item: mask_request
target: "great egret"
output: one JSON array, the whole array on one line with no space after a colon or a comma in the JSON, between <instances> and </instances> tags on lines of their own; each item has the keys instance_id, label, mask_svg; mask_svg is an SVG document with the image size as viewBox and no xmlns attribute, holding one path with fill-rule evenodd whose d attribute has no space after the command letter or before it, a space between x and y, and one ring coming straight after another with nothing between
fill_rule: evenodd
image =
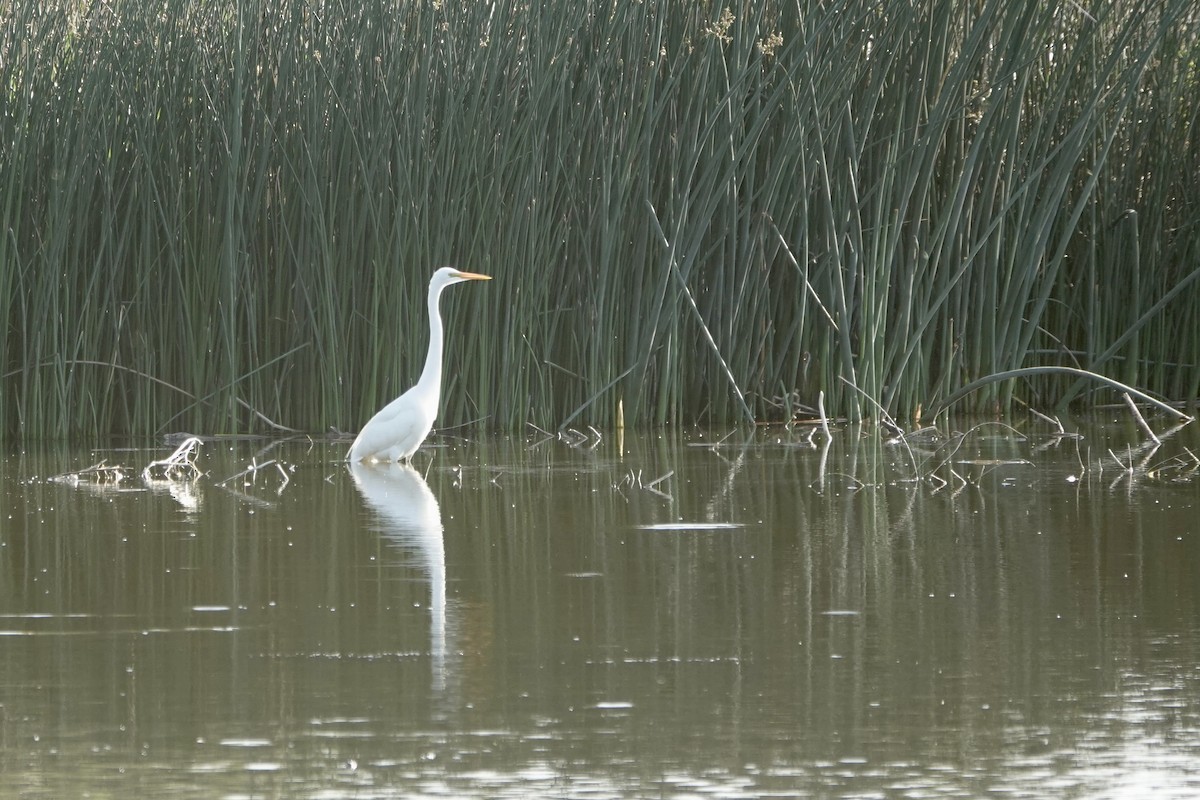
<instances>
[{"instance_id":1,"label":"great egret","mask_svg":"<svg viewBox=\"0 0 1200 800\"><path fill-rule=\"evenodd\" d=\"M371 461L409 461L429 433L437 416L441 384L443 339L443 327L439 307L440 294L449 285L470 280L491 280L490 276L460 271L449 267L444 267L433 273L428 290L428 309L430 325L429 349L421 376L415 385L376 413L362 429L349 450L347 458L350 462Z\"/></svg>"}]
</instances>

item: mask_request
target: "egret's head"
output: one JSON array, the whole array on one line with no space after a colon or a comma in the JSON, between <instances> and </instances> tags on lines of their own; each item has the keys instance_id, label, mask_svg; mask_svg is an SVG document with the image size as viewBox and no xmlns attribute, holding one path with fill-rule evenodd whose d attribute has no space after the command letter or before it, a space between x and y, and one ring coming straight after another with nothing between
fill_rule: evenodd
<instances>
[{"instance_id":1,"label":"egret's head","mask_svg":"<svg viewBox=\"0 0 1200 800\"><path fill-rule=\"evenodd\" d=\"M441 286L442 287L469 280L491 280L491 276L468 272L461 271L451 267L444 267L437 270L434 274L431 281L431 287Z\"/></svg>"}]
</instances>

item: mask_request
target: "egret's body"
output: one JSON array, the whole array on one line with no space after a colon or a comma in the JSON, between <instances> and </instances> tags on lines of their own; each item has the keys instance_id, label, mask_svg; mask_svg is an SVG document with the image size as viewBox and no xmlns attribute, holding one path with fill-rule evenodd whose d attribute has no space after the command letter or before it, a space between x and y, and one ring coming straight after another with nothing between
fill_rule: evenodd
<instances>
[{"instance_id":1,"label":"egret's body","mask_svg":"<svg viewBox=\"0 0 1200 800\"><path fill-rule=\"evenodd\" d=\"M429 284L428 307L430 326L429 348L424 367L418 382L410 389L377 412L362 429L348 452L348 461L409 461L431 430L438 412L442 371L443 327L439 307L440 294L448 285L469 280L490 280L489 276L459 271L446 266L435 272Z\"/></svg>"}]
</instances>

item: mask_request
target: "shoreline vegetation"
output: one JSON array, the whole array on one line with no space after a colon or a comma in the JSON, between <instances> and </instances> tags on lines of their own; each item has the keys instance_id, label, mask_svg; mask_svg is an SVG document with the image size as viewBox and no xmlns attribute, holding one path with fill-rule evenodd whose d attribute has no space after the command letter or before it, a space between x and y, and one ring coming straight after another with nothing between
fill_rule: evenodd
<instances>
[{"instance_id":1,"label":"shoreline vegetation","mask_svg":"<svg viewBox=\"0 0 1200 800\"><path fill-rule=\"evenodd\" d=\"M1143 399L1182 409L1200 398L1200 14L1194 0L901 2L621 3L309 2L0 0L0 440L205 432L353 431L415 380L426 348L425 284L445 263L493 276L489 291L449 297L441 428L475 422L498 430L784 422L821 416L927 424L944 411L989 416Z\"/></svg>"}]
</instances>

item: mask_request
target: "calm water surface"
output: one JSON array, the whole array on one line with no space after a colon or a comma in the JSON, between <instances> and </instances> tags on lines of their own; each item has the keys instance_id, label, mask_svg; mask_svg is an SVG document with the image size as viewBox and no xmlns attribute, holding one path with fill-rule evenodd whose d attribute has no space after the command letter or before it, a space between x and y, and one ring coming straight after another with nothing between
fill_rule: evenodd
<instances>
[{"instance_id":1,"label":"calm water surface","mask_svg":"<svg viewBox=\"0 0 1200 800\"><path fill-rule=\"evenodd\" d=\"M144 481L135 473L170 450L33 450L0 459L0 797L374 798L379 797L723 798L792 797L1200 797L1200 485L1165 471L1123 474L1114 458L1142 440L1136 427L1083 428L1084 440L1021 439L997 427L970 436L931 480L914 482L908 454L855 431L838 432L827 453L808 444L805 432L760 432L752 438L669 434L572 442L542 439L439 440L418 455L420 471L340 465L347 443L208 442L196 457L204 476L192 482ZM119 482L47 480L103 460L135 474ZM1200 450L1195 432L1183 431L1144 463L1155 466ZM273 459L280 463L223 483L226 478Z\"/></svg>"}]
</instances>

